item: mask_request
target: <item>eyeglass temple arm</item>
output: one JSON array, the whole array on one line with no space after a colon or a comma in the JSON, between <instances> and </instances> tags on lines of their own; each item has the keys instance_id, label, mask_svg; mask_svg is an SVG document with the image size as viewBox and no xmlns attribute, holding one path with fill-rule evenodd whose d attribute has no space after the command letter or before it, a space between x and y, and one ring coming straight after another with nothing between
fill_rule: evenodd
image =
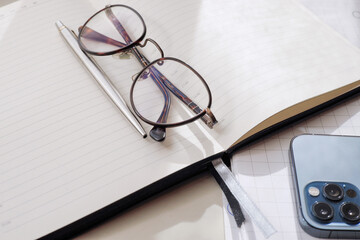
<instances>
[{"instance_id":1,"label":"eyeglass temple arm","mask_svg":"<svg viewBox=\"0 0 360 240\"><path fill-rule=\"evenodd\" d=\"M202 109L188 97L177 88L162 74L154 67L151 67L151 73L152 71L151 77L163 92L167 92L166 89L163 89L163 84L178 98L190 108L194 113L198 114L202 112ZM124 28L120 22L112 12L111 8L107 8L105 11L108 17L125 40L127 43L131 43L131 39ZM210 109L206 109L207 115L202 116L201 119L205 122L208 127L212 128L217 122L214 116L211 112ZM143 54L141 54L134 46L133 52L138 59L144 67L150 63ZM164 109L161 114L159 118L158 122L163 122L159 119L164 120L163 115L168 114L165 110L170 108L168 101L171 101L166 99L168 94L164 94L165 100ZM153 40L151 40L156 46L160 51L163 57L163 52L156 42L156 45Z\"/></svg>"},{"instance_id":2,"label":"eyeglass temple arm","mask_svg":"<svg viewBox=\"0 0 360 240\"><path fill-rule=\"evenodd\" d=\"M203 111L199 106L195 103L186 95L181 91L174 85L160 72L154 67L149 68L154 72L154 73L173 94L192 110L194 113L199 114ZM217 122L216 118L214 116L210 110L211 109L206 109L206 114L208 114L201 117L201 118L206 125L210 128L212 128Z\"/></svg>"},{"instance_id":3,"label":"eyeglass temple arm","mask_svg":"<svg viewBox=\"0 0 360 240\"><path fill-rule=\"evenodd\" d=\"M153 72L155 71L150 70L150 76L156 84L157 84L164 96L165 100L164 106L162 111L157 121L159 123L166 123L170 107L171 101L170 95L162 81L156 73Z\"/></svg>"},{"instance_id":4,"label":"eyeglass temple arm","mask_svg":"<svg viewBox=\"0 0 360 240\"><path fill-rule=\"evenodd\" d=\"M114 46L121 47L121 48L126 46L127 45L123 43L108 37L88 27L86 27L80 26L78 29L79 32L83 31L82 32L81 36L85 38L100 42L109 44Z\"/></svg>"},{"instance_id":5,"label":"eyeglass temple arm","mask_svg":"<svg viewBox=\"0 0 360 240\"><path fill-rule=\"evenodd\" d=\"M162 83L160 79L157 78L154 74L150 74L150 75L153 80L157 85L163 94L165 103L162 111L157 121L159 123L166 123L171 103L170 96L168 92ZM119 33L128 45L132 43L132 41L130 37L125 29L121 23L113 13L109 5L108 7L105 11L106 14L109 19L113 24ZM143 54L141 54L135 47L131 49L133 53L142 65L145 67L150 63Z\"/></svg>"},{"instance_id":6,"label":"eyeglass temple arm","mask_svg":"<svg viewBox=\"0 0 360 240\"><path fill-rule=\"evenodd\" d=\"M131 44L132 42L131 38L130 37L126 31L125 29L120 22L113 13L110 7L112 6L107 4L105 12L110 21L114 24L115 27L123 38L127 44Z\"/></svg>"},{"instance_id":7,"label":"eyeglass temple arm","mask_svg":"<svg viewBox=\"0 0 360 240\"><path fill-rule=\"evenodd\" d=\"M94 30L88 27L79 27L79 31L83 30L82 34L80 35L84 38L90 39L92 40L110 44L115 46L122 47L128 46L127 45L101 34ZM161 114L159 117L157 122L162 123L166 123L167 118L170 106L170 96L167 90L161 80L162 79L158 79L156 75L152 74L151 77L158 86L163 94L165 101L165 103ZM132 51L139 61L144 67L148 65L149 61L135 48L133 48Z\"/></svg>"}]
</instances>

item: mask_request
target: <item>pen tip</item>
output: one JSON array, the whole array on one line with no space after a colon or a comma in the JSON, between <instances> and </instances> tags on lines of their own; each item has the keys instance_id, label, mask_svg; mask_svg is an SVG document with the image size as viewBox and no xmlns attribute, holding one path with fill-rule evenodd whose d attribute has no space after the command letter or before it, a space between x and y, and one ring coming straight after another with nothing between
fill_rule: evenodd
<instances>
[{"instance_id":1,"label":"pen tip","mask_svg":"<svg viewBox=\"0 0 360 240\"><path fill-rule=\"evenodd\" d=\"M59 28L63 27L65 25L59 20L55 22L55 25Z\"/></svg>"}]
</instances>

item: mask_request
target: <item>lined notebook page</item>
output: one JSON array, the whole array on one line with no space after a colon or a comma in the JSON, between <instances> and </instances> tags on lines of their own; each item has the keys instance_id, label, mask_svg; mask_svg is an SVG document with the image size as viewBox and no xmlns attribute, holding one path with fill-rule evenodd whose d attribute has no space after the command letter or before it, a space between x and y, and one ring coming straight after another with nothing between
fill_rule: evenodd
<instances>
[{"instance_id":1,"label":"lined notebook page","mask_svg":"<svg viewBox=\"0 0 360 240\"><path fill-rule=\"evenodd\" d=\"M170 131L165 142L161 143L142 138L99 89L95 82L77 60L64 42L54 24L59 19L72 28L80 27L95 10L85 1L26 1L19 4L1 38L0 49L1 54L0 63L0 123L0 239L33 239L53 231L97 210L151 183L195 162L222 150L216 143L212 143L196 124L176 130ZM131 77L124 80L131 83Z\"/></svg>"},{"instance_id":2,"label":"lined notebook page","mask_svg":"<svg viewBox=\"0 0 360 240\"><path fill-rule=\"evenodd\" d=\"M275 113L303 100L320 94L360 79L360 59L359 50L347 43L339 36L326 26L318 21L296 2L285 0L241 0L221 2L217 1L193 1L187 0L179 2L155 0L150 2L128 1L123 1L136 8L144 18L148 28L148 36L156 40L163 48L166 56L174 56L186 61L202 74L205 79L209 84L214 96L212 109L219 121L215 129L209 132L225 149L232 144L248 130Z\"/></svg>"}]
</instances>

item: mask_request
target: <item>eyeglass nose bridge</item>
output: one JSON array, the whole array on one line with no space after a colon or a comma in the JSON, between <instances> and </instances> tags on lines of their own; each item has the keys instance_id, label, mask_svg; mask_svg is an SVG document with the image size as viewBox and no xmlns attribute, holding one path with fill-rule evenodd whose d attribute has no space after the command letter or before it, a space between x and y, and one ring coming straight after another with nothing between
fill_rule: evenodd
<instances>
[{"instance_id":1,"label":"eyeglass nose bridge","mask_svg":"<svg viewBox=\"0 0 360 240\"><path fill-rule=\"evenodd\" d=\"M164 58L164 53L160 46L159 45L156 41L150 38L147 38L144 42L144 44L138 43L137 47L138 46L142 48L146 47L147 43L150 42L157 48L160 53L161 58L159 59ZM116 58L123 59L129 59L132 54L134 54L133 49L127 49L129 50L118 52L120 53L113 54L112 56ZM134 77L135 77L139 74L137 73L132 77L134 81ZM160 60L158 63L160 65L162 65Z\"/></svg>"},{"instance_id":2,"label":"eyeglass nose bridge","mask_svg":"<svg viewBox=\"0 0 360 240\"><path fill-rule=\"evenodd\" d=\"M157 48L160 53L161 57L159 59L165 58L164 57L164 53L160 46L159 45L156 41L150 38L147 38L144 42L143 44L139 43L138 42L138 46L142 48L146 47L147 43L150 42ZM140 73L142 71L139 71L139 72L135 74L131 77L134 82L135 80ZM144 66L145 68L147 64L148 66L148 61L146 60L142 61L140 61L144 63ZM136 52L134 53L131 49L129 50L128 51L124 53L127 54L131 53L136 54ZM162 65L163 61L162 62L161 60L157 62L157 64ZM140 58L144 58L141 54L140 57Z\"/></svg>"},{"instance_id":3,"label":"eyeglass nose bridge","mask_svg":"<svg viewBox=\"0 0 360 240\"><path fill-rule=\"evenodd\" d=\"M138 46L142 48L143 48L148 44L146 43L151 42L158 50L160 52L161 58L164 58L164 53L160 46L159 45L156 41L150 38L147 38L144 42L144 44L139 43Z\"/></svg>"}]
</instances>

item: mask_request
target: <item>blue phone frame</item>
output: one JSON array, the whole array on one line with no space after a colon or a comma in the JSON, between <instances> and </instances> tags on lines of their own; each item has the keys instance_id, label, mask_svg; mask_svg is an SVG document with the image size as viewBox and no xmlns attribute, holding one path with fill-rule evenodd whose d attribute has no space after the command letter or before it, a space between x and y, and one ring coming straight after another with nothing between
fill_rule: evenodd
<instances>
[{"instance_id":1,"label":"blue phone frame","mask_svg":"<svg viewBox=\"0 0 360 240\"><path fill-rule=\"evenodd\" d=\"M320 222L314 217L309 209L309 204L313 204L309 199L307 188L309 184L320 183L344 183L353 185L358 190L360 186L360 137L356 136L317 135L316 135L306 134L293 138L290 145L290 155L292 172L297 205L298 218L301 226L306 232L315 237L328 238L345 238L360 239L360 223L356 224ZM339 221L340 217L334 215L334 220ZM321 196L318 198L323 200ZM358 200L359 194L356 200Z\"/></svg>"}]
</instances>

